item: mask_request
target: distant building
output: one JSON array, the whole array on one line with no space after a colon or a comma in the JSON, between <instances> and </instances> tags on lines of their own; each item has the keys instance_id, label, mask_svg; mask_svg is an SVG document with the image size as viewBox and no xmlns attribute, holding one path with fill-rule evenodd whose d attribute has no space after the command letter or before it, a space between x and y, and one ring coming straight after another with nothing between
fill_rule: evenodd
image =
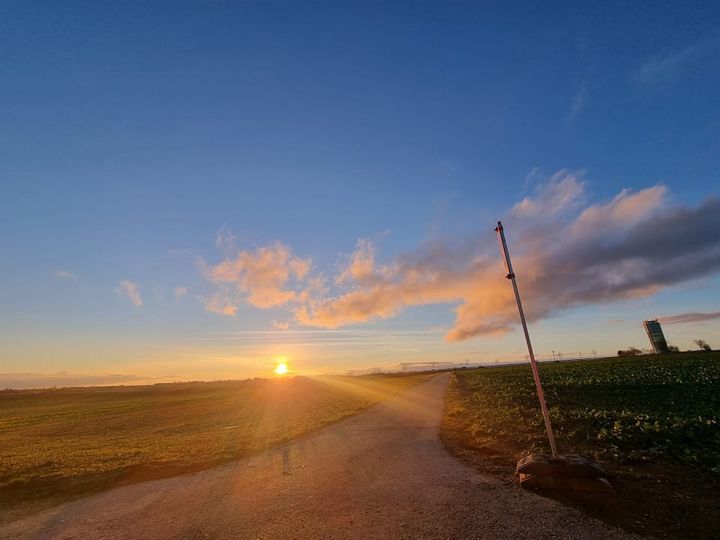
<instances>
[{"instance_id":1,"label":"distant building","mask_svg":"<svg viewBox=\"0 0 720 540\"><path fill-rule=\"evenodd\" d=\"M652 320L647 320L643 322L643 324L654 352L657 354L669 353L669 348L666 339L665 339L661 325L657 319Z\"/></svg>"}]
</instances>

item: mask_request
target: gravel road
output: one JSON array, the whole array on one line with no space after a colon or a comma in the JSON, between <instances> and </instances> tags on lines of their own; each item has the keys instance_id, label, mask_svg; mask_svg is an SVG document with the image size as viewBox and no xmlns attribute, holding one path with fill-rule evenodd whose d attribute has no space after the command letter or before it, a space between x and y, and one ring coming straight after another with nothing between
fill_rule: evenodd
<instances>
[{"instance_id":1,"label":"gravel road","mask_svg":"<svg viewBox=\"0 0 720 540\"><path fill-rule=\"evenodd\" d=\"M50 509L0 528L1 538L131 538L135 539L198 538L620 538L626 535L560 504L481 475L447 453L439 439L438 432L449 374L441 374L361 413L287 445L212 470L122 487Z\"/></svg>"}]
</instances>

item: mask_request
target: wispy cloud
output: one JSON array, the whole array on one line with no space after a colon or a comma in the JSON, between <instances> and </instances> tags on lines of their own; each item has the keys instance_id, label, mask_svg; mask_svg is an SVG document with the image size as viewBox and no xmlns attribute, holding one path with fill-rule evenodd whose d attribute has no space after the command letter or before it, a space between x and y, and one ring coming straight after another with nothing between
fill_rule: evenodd
<instances>
[{"instance_id":1,"label":"wispy cloud","mask_svg":"<svg viewBox=\"0 0 720 540\"><path fill-rule=\"evenodd\" d=\"M236 250L236 237L232 231L228 227L224 226L217 232L215 243L216 247L224 253L229 254Z\"/></svg>"},{"instance_id":2,"label":"wispy cloud","mask_svg":"<svg viewBox=\"0 0 720 540\"><path fill-rule=\"evenodd\" d=\"M511 211L511 215L521 218L535 218L542 215L550 214L554 215L571 210L579 206L585 188L583 179L584 171L571 171L564 169L552 175L548 182L540 186L535 195L526 197L520 202L514 205ZM536 168L529 174L537 174Z\"/></svg>"},{"instance_id":3,"label":"wispy cloud","mask_svg":"<svg viewBox=\"0 0 720 540\"><path fill-rule=\"evenodd\" d=\"M669 81L681 76L684 71L698 61L706 54L717 50L720 46L720 35L704 36L694 43L686 47L672 51L668 51L655 55L647 60L632 73L632 77L635 82L643 84L652 84Z\"/></svg>"},{"instance_id":4,"label":"wispy cloud","mask_svg":"<svg viewBox=\"0 0 720 540\"><path fill-rule=\"evenodd\" d=\"M583 82L578 88L571 101L570 108L567 119L569 124L573 124L584 108L588 97L588 92L587 83Z\"/></svg>"},{"instance_id":5,"label":"wispy cloud","mask_svg":"<svg viewBox=\"0 0 720 540\"><path fill-rule=\"evenodd\" d=\"M235 295L231 291L224 289L214 293L209 297L199 296L198 299L204 306L207 311L228 316L235 316L238 308L236 299L234 299Z\"/></svg>"},{"instance_id":6,"label":"wispy cloud","mask_svg":"<svg viewBox=\"0 0 720 540\"><path fill-rule=\"evenodd\" d=\"M126 297L137 307L143 306L143 301L138 284L128 280L121 280L116 288L116 292L121 295Z\"/></svg>"},{"instance_id":7,"label":"wispy cloud","mask_svg":"<svg viewBox=\"0 0 720 540\"><path fill-rule=\"evenodd\" d=\"M173 290L173 294L177 300L187 295L188 291L187 287L183 286L178 286Z\"/></svg>"},{"instance_id":8,"label":"wispy cloud","mask_svg":"<svg viewBox=\"0 0 720 540\"><path fill-rule=\"evenodd\" d=\"M292 329L282 330L221 332L184 337L178 341L185 343L216 343L220 344L235 343L244 347L245 353L250 348L256 347L259 353L267 355L267 346L284 346L289 345L291 349L301 346L312 346L322 344L323 348L333 348L346 351L348 346L359 346L379 349L403 347L410 345L423 347L438 343L442 339L443 329L401 330L361 329L356 328L336 330L330 329L309 329Z\"/></svg>"},{"instance_id":9,"label":"wispy cloud","mask_svg":"<svg viewBox=\"0 0 720 540\"><path fill-rule=\"evenodd\" d=\"M561 170L533 194L509 209L504 219L528 319L536 321L576 306L646 296L666 287L720 271L720 199L710 198L697 207L667 206L667 187L658 185L637 191L623 190L607 202L589 204L582 174ZM217 287L211 306L227 310L241 293L245 301L258 307L284 307L300 325L322 328L336 328L395 316L410 306L441 304L453 306L455 321L445 338L452 341L511 330L516 325L517 315L511 289L506 279L490 222L486 231L473 237L435 239L388 262L379 262L372 241L362 238L353 252L343 258L334 279L326 280L320 275L311 275L309 261L295 257L285 245L275 244L207 268L206 274ZM259 267L258 278L249 278ZM300 271L293 271L293 264L301 266ZM229 282L235 289L222 288Z\"/></svg>"},{"instance_id":10,"label":"wispy cloud","mask_svg":"<svg viewBox=\"0 0 720 540\"><path fill-rule=\"evenodd\" d=\"M696 312L684 313L671 316L660 317L659 320L664 324L676 324L697 322L701 322L720 318L720 311L716 312L706 312L708 313Z\"/></svg>"},{"instance_id":11,"label":"wispy cloud","mask_svg":"<svg viewBox=\"0 0 720 540\"><path fill-rule=\"evenodd\" d=\"M288 330L290 325L290 322L286 320L271 320L271 325L274 329L279 330Z\"/></svg>"},{"instance_id":12,"label":"wispy cloud","mask_svg":"<svg viewBox=\"0 0 720 540\"><path fill-rule=\"evenodd\" d=\"M72 280L77 279L76 275L68 271L64 270L58 270L55 272L55 276L62 279L68 279Z\"/></svg>"}]
</instances>

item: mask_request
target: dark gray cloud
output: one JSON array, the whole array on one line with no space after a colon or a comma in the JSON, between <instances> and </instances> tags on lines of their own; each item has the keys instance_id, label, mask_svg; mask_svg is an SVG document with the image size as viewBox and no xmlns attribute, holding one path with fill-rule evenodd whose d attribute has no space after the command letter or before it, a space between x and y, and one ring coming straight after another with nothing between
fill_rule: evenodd
<instances>
[{"instance_id":1,"label":"dark gray cloud","mask_svg":"<svg viewBox=\"0 0 720 540\"><path fill-rule=\"evenodd\" d=\"M607 231L601 230L558 245L555 249L551 244L543 254L532 256L534 268L538 268L538 276L527 284L529 295L545 309L535 310L536 316L541 316L556 308L588 303L602 302L640 295L658 288L674 285L720 271L720 199L710 198L696 208L677 207L657 210L643 220L628 228L618 228L609 222Z\"/></svg>"}]
</instances>

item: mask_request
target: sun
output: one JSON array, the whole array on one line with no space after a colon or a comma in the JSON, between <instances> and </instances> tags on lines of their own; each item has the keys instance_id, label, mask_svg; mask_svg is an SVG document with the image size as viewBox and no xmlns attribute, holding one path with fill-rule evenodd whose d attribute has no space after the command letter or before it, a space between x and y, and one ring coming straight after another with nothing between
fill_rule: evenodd
<instances>
[{"instance_id":1,"label":"sun","mask_svg":"<svg viewBox=\"0 0 720 540\"><path fill-rule=\"evenodd\" d=\"M279 361L274 370L274 373L279 376L287 375L288 371L288 367L286 362L284 361Z\"/></svg>"}]
</instances>

